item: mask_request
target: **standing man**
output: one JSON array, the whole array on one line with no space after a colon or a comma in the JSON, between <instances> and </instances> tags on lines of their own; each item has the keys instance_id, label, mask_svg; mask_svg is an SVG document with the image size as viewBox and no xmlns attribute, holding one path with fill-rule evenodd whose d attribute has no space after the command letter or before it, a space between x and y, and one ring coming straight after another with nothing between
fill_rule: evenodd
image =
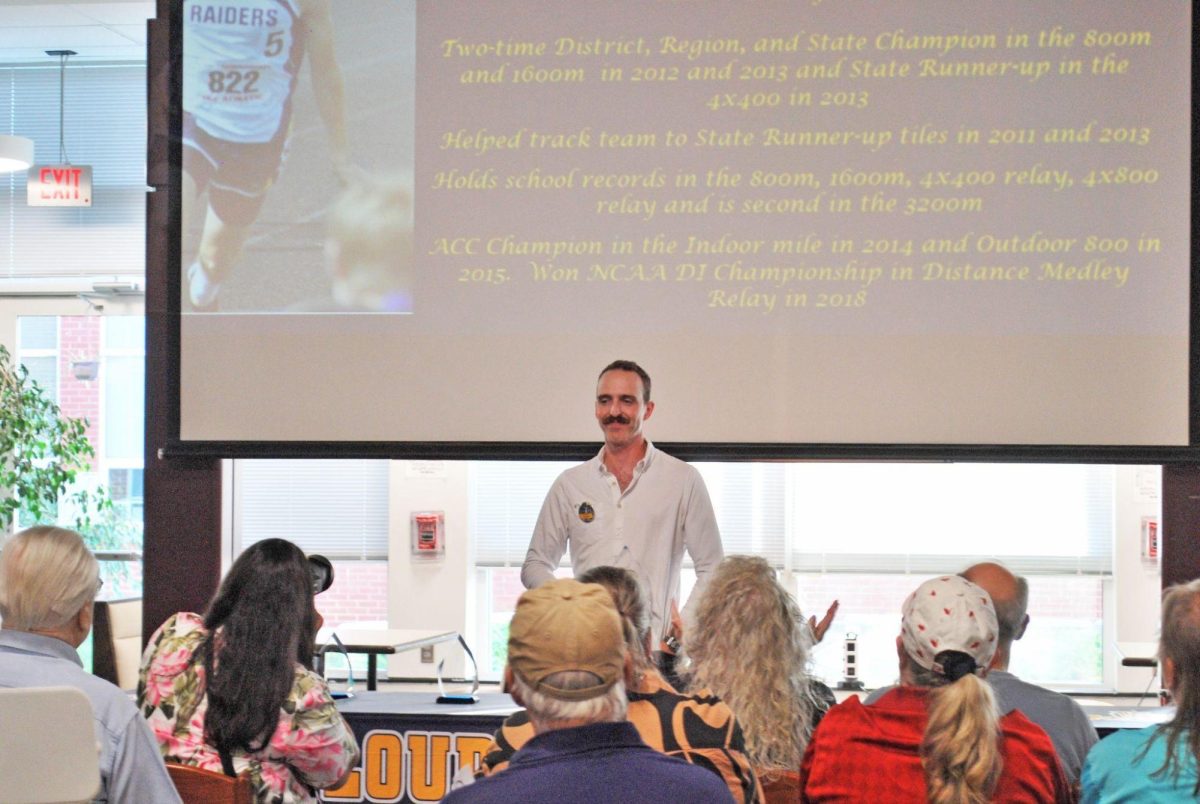
<instances>
[{"instance_id":1,"label":"standing man","mask_svg":"<svg viewBox=\"0 0 1200 804\"><path fill-rule=\"evenodd\" d=\"M529 589L549 581L569 545L573 571L577 575L598 566L610 565L631 569L646 588L652 632L655 641L664 637L673 601L678 600L680 570L685 549L694 563L697 580L686 611L693 609L710 574L723 557L719 531L705 484L695 468L654 448L642 431L643 422L652 416L651 381L646 371L632 361L616 360L599 374L595 400L595 416L604 434L605 444L594 458L561 474L549 491L538 518L522 570L522 582Z\"/></svg>"}]
</instances>

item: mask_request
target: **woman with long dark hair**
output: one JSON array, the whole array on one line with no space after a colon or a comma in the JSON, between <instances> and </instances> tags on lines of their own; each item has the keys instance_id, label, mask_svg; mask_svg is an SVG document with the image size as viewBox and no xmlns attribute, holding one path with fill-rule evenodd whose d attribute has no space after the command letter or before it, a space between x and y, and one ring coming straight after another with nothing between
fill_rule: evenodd
<instances>
[{"instance_id":1,"label":"woman with long dark hair","mask_svg":"<svg viewBox=\"0 0 1200 804\"><path fill-rule=\"evenodd\" d=\"M357 763L358 749L353 734L337 710L323 679L312 670L313 643L318 623L308 562L300 548L282 539L266 539L245 550L230 569L203 618L189 611L174 615L156 631L143 655L137 702L157 738L165 760L235 775L249 769L258 801L276 804L316 801L315 791L337 785Z\"/></svg>"}]
</instances>

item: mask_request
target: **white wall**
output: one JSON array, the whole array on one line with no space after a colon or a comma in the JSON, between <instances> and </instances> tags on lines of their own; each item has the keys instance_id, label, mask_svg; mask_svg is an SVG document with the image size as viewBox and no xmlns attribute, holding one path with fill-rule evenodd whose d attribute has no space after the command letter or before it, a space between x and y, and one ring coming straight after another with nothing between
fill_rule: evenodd
<instances>
[{"instance_id":1,"label":"white wall","mask_svg":"<svg viewBox=\"0 0 1200 804\"><path fill-rule=\"evenodd\" d=\"M1122 466L1116 472L1114 579L1112 584L1113 606L1116 616L1107 624L1110 629L1110 643L1129 656L1152 656L1157 648L1160 612L1161 576L1160 566L1161 548L1157 561L1142 558L1142 517L1150 517L1161 526L1161 471L1159 467L1140 467ZM1122 692L1143 692L1154 674L1152 670L1120 667L1120 656L1111 656L1116 688Z\"/></svg>"},{"instance_id":2,"label":"white wall","mask_svg":"<svg viewBox=\"0 0 1200 804\"><path fill-rule=\"evenodd\" d=\"M391 493L389 559L389 625L395 628L448 629L462 633L474 651L484 647L474 645L475 585L472 581L471 550L468 527L468 488L467 463L457 461L393 461L390 475ZM435 664L420 664L418 651L388 657L389 677L432 677L438 661L446 658L445 677L464 677L468 666L460 647L453 642L434 646ZM435 560L413 556L411 549L411 515L414 511L444 511L445 517L445 556Z\"/></svg>"}]
</instances>

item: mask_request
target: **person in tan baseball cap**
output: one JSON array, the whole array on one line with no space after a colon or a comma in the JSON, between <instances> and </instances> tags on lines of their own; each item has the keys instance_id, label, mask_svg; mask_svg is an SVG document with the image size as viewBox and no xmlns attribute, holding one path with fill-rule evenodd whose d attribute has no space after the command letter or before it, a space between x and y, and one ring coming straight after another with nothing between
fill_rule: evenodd
<instances>
[{"instance_id":1,"label":"person in tan baseball cap","mask_svg":"<svg viewBox=\"0 0 1200 804\"><path fill-rule=\"evenodd\" d=\"M631 676L632 659L626 650L619 615L607 590L597 584L585 584L563 578L524 593L517 603L509 633L506 684L509 689L546 697L556 701L575 702L596 698L610 692L617 683ZM624 717L623 705L620 713L613 712L617 720Z\"/></svg>"},{"instance_id":2,"label":"person in tan baseball cap","mask_svg":"<svg viewBox=\"0 0 1200 804\"><path fill-rule=\"evenodd\" d=\"M512 756L507 769L453 791L444 801L451 804L523 801L532 804L635 804L668 801L733 802L730 790L717 774L654 750L643 741L634 725L626 721L626 685L633 681L633 664L624 639L622 623L610 593L600 585L559 578L525 592L518 601L510 627L505 684L514 700L526 708L536 734Z\"/></svg>"}]
</instances>

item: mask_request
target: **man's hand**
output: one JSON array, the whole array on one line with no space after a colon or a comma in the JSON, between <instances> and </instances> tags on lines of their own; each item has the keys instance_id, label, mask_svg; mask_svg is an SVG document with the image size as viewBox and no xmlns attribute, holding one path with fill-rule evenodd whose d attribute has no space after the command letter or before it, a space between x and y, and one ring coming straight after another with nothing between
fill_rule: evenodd
<instances>
[{"instance_id":1,"label":"man's hand","mask_svg":"<svg viewBox=\"0 0 1200 804\"><path fill-rule=\"evenodd\" d=\"M670 623L663 637L663 642L664 652L674 654L678 654L678 647L682 641L683 635L683 620L676 600L672 598L671 602Z\"/></svg>"},{"instance_id":2,"label":"man's hand","mask_svg":"<svg viewBox=\"0 0 1200 804\"><path fill-rule=\"evenodd\" d=\"M813 644L820 643L828 630L832 624L839 607L839 601L835 600L828 609L824 617L818 622L814 616L809 617L808 624L813 637Z\"/></svg>"}]
</instances>

